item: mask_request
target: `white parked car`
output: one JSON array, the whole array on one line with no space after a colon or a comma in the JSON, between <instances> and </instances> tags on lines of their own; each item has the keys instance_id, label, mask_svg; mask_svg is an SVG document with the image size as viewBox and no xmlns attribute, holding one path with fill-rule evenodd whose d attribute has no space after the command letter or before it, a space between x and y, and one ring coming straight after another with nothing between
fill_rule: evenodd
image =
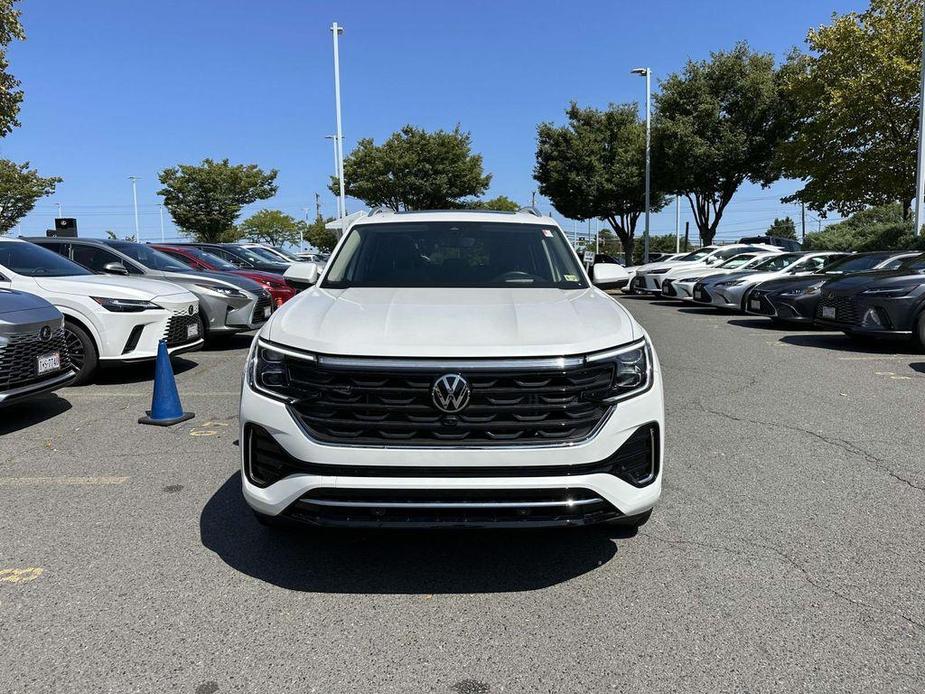
<instances>
[{"instance_id":1,"label":"white parked car","mask_svg":"<svg viewBox=\"0 0 925 694\"><path fill-rule=\"evenodd\" d=\"M780 249L773 246L762 244L732 244L721 246L707 246L691 253L674 262L668 263L656 263L638 271L630 286L633 291L647 293L660 294L664 279L669 278L675 279L683 276L691 270L702 270L711 268L739 254L756 252L781 253Z\"/></svg>"},{"instance_id":2,"label":"white parked car","mask_svg":"<svg viewBox=\"0 0 925 694\"><path fill-rule=\"evenodd\" d=\"M261 522L270 525L281 519L323 526L576 526L609 521L637 527L646 520L661 492L665 419L662 374L649 336L624 307L593 285L555 220L532 213L450 212L376 213L360 220L349 229L311 288L279 309L259 333L248 356L240 406L243 494ZM592 272L604 286L611 281L607 266Z\"/></svg>"},{"instance_id":3,"label":"white parked car","mask_svg":"<svg viewBox=\"0 0 925 694\"><path fill-rule=\"evenodd\" d=\"M167 282L140 278L97 275L52 251L19 239L0 238L0 287L29 292L45 299L65 315L64 334L72 367L77 373L74 384L86 383L100 365L155 359L159 340L166 338L170 354L198 348L203 343L197 298L185 289Z\"/></svg>"},{"instance_id":4,"label":"white parked car","mask_svg":"<svg viewBox=\"0 0 925 694\"><path fill-rule=\"evenodd\" d=\"M796 276L818 272L825 264L826 258L834 254L841 255L835 252L801 252L797 253L782 253L768 258L756 265L749 271L735 273L717 278L708 278L695 284L692 295L694 303L711 305L720 308L739 310L745 311L744 297L748 289L761 282L782 277Z\"/></svg>"},{"instance_id":5,"label":"white parked car","mask_svg":"<svg viewBox=\"0 0 925 694\"><path fill-rule=\"evenodd\" d=\"M688 301L692 300L693 287L697 282L751 269L769 257L779 254L767 252L765 253L745 253L737 255L719 264L708 269L690 269L677 278L667 278L662 281L662 297L673 298Z\"/></svg>"},{"instance_id":6,"label":"white parked car","mask_svg":"<svg viewBox=\"0 0 925 694\"><path fill-rule=\"evenodd\" d=\"M628 275L628 282L624 291L627 293L636 293L636 290L632 289L633 279L636 275L638 271L650 268L657 263L662 264L671 264L678 261L690 253L676 253L652 262L628 267L626 267Z\"/></svg>"}]
</instances>

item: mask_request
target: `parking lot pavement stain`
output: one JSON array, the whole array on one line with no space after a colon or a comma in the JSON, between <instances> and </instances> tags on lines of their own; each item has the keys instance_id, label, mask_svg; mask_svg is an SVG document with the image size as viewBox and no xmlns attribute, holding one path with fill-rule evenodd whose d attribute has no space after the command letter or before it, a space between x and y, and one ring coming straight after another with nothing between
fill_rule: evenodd
<instances>
[{"instance_id":1,"label":"parking lot pavement stain","mask_svg":"<svg viewBox=\"0 0 925 694\"><path fill-rule=\"evenodd\" d=\"M472 679L466 679L452 685L450 689L457 694L486 694L492 690L488 684Z\"/></svg>"},{"instance_id":2,"label":"parking lot pavement stain","mask_svg":"<svg viewBox=\"0 0 925 694\"><path fill-rule=\"evenodd\" d=\"M183 485L175 484L171 484L173 485L168 485L162 488L163 493L177 493L183 489Z\"/></svg>"},{"instance_id":3,"label":"parking lot pavement stain","mask_svg":"<svg viewBox=\"0 0 925 694\"><path fill-rule=\"evenodd\" d=\"M26 567L24 568L12 568L0 569L0 582L9 583L24 583L32 581L41 576L45 571L39 567Z\"/></svg>"},{"instance_id":4,"label":"parking lot pavement stain","mask_svg":"<svg viewBox=\"0 0 925 694\"><path fill-rule=\"evenodd\" d=\"M219 691L219 687L217 683L213 681L209 681L201 684L197 686L195 690L195 694L214 694Z\"/></svg>"}]
</instances>

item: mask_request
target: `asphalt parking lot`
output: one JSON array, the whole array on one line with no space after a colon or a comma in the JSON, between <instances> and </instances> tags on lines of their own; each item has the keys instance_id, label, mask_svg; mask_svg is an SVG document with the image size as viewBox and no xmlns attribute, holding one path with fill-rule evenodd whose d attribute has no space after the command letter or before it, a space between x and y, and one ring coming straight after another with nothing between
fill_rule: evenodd
<instances>
[{"instance_id":1,"label":"asphalt parking lot","mask_svg":"<svg viewBox=\"0 0 925 694\"><path fill-rule=\"evenodd\" d=\"M650 522L633 537L613 531L315 534L267 530L252 520L239 493L236 417L239 374L249 338L174 360L183 403L197 418L168 430L135 424L149 402L151 366L106 373L97 385L65 391L0 413L0 686L3 692L456 692L716 692L727 691L922 692L925 684L925 357L904 344L858 344L839 334L775 329L766 320L626 296L621 299L652 334L666 375L668 411L668 457L664 498Z\"/></svg>"}]
</instances>

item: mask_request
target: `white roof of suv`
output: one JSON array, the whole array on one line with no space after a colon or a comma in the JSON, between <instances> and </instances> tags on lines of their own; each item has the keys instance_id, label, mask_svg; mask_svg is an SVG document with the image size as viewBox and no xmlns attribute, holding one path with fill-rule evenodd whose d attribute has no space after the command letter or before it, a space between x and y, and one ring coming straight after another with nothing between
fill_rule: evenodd
<instances>
[{"instance_id":1,"label":"white roof of suv","mask_svg":"<svg viewBox=\"0 0 925 694\"><path fill-rule=\"evenodd\" d=\"M437 210L427 211L397 212L386 210L375 210L368 215L354 220L352 226L356 224L371 224L405 222L460 221L517 223L526 224L546 224L558 228L558 224L553 218L526 211L511 212L459 209L461 210Z\"/></svg>"}]
</instances>

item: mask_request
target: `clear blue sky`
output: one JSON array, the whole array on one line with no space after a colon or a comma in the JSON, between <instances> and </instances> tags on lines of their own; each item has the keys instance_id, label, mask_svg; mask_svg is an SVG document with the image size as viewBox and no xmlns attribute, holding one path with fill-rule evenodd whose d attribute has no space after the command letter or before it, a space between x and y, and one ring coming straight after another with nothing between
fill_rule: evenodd
<instances>
[{"instance_id":1,"label":"clear blue sky","mask_svg":"<svg viewBox=\"0 0 925 694\"><path fill-rule=\"evenodd\" d=\"M603 1L499 0L433 1L169 0L130 3L123 0L25 0L20 2L28 39L10 50L11 68L26 90L20 128L0 142L0 157L30 162L44 174L64 177L54 197L47 198L21 223L22 234L42 233L51 223L60 202L66 216L77 216L82 235L102 235L105 229L132 232L130 175L138 175L142 238L159 238L157 172L164 167L214 157L279 169L279 196L251 208L277 207L297 216L306 205L314 212L314 192L321 192L324 214L334 214L334 199L324 188L334 164L331 143L323 137L334 130L330 23L335 20L347 28L341 43L344 127L348 151L360 136L380 140L407 122L430 129L463 126L493 177L489 195L503 194L529 204L537 122L560 121L570 100L596 106L643 99L643 80L628 73L636 65L651 65L656 78L681 68L687 58L700 58L745 38L754 48L784 56L792 46L801 45L809 27L826 22L832 13L863 8L863 0L696 0ZM746 186L738 194L720 228L720 239L764 230L771 219L798 211L777 201L793 184L781 183L768 190ZM674 211L655 216L653 232L669 233L674 229ZM168 219L168 238L178 233ZM691 218L685 203L681 222Z\"/></svg>"}]
</instances>

